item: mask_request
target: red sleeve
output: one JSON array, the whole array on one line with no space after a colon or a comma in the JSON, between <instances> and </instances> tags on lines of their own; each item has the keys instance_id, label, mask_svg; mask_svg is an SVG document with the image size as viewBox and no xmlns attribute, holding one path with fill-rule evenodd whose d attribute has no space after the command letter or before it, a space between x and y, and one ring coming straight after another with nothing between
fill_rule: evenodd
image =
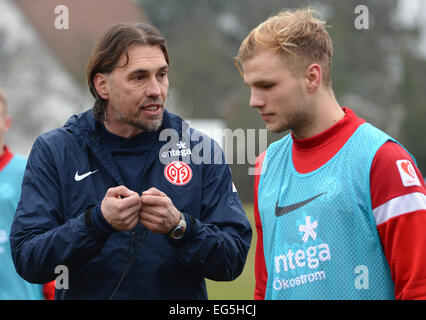
<instances>
[{"instance_id":1,"label":"red sleeve","mask_svg":"<svg viewBox=\"0 0 426 320\"><path fill-rule=\"evenodd\" d=\"M265 262L263 247L263 233L261 221L258 208L258 189L261 171L264 158L267 152L265 151L257 158L255 166L254 189L254 215L257 234L257 242L255 254L255 285L254 300L264 300L268 275Z\"/></svg>"},{"instance_id":2,"label":"red sleeve","mask_svg":"<svg viewBox=\"0 0 426 320\"><path fill-rule=\"evenodd\" d=\"M395 298L408 300L417 299L426 299L426 255L423 250L426 246L426 189L423 177L409 154L398 144L391 142L386 142L378 151L373 161L370 174L370 181L373 212L376 220L377 227L387 261L390 267L392 279L395 285Z\"/></svg>"},{"instance_id":3,"label":"red sleeve","mask_svg":"<svg viewBox=\"0 0 426 320\"><path fill-rule=\"evenodd\" d=\"M4 144L3 150L4 150L0 157L0 170L2 170L9 162L13 157L13 153L11 153L10 149L5 145Z\"/></svg>"},{"instance_id":4,"label":"red sleeve","mask_svg":"<svg viewBox=\"0 0 426 320\"><path fill-rule=\"evenodd\" d=\"M43 294L46 300L54 300L55 294L55 280L52 281L43 285Z\"/></svg>"}]
</instances>

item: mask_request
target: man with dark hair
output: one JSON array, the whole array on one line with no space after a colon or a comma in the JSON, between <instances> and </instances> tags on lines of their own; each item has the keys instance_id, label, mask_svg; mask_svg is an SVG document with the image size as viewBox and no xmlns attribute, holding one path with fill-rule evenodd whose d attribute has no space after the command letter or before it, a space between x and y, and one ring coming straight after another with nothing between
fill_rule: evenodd
<instances>
[{"instance_id":1,"label":"man with dark hair","mask_svg":"<svg viewBox=\"0 0 426 320\"><path fill-rule=\"evenodd\" d=\"M191 152L182 152L178 158L162 157L165 147L190 150L200 141L212 141L208 136L198 134L199 141L185 139L194 133L181 118L164 110L168 88L169 57L162 37L157 30L147 24L121 24L111 27L97 42L87 68L87 76L90 89L96 100L94 108L70 118L64 126L46 133L37 138L31 151L23 183L21 200L18 206L10 237L13 256L17 271L28 281L40 283L56 278L55 270L68 270L60 277L69 276L57 286L55 299L207 299L205 278L216 280L233 280L242 272L251 240L251 229L238 196L233 187L230 169L226 164L192 162ZM176 133L180 140L178 146L165 142L160 133L168 130ZM218 147L212 142L212 149L202 151L214 157Z\"/></svg>"},{"instance_id":2,"label":"man with dark hair","mask_svg":"<svg viewBox=\"0 0 426 320\"><path fill-rule=\"evenodd\" d=\"M339 105L333 92L330 69L333 49L331 40L321 16L314 9L298 9L279 12L254 28L241 44L236 61L245 83L251 88L250 106L258 110L268 129L273 132L292 131L288 135L271 145L258 158L256 166L254 204L256 228L258 232L255 263L256 286L254 296L258 299L426 299L426 261L424 250L426 243L426 187L414 159L397 141L355 115L351 109Z\"/></svg>"}]
</instances>

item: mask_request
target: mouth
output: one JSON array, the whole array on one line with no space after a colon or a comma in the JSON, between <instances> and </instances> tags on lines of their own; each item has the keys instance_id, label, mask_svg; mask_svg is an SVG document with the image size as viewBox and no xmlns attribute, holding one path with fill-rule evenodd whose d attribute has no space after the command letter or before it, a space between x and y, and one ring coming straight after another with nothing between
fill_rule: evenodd
<instances>
[{"instance_id":1,"label":"mouth","mask_svg":"<svg viewBox=\"0 0 426 320\"><path fill-rule=\"evenodd\" d=\"M161 114L163 108L162 104L159 104L154 103L146 105L145 105L140 108L143 114L144 114L147 116L159 116L157 115Z\"/></svg>"},{"instance_id":2,"label":"mouth","mask_svg":"<svg viewBox=\"0 0 426 320\"><path fill-rule=\"evenodd\" d=\"M274 114L272 113L260 113L261 118L265 121L269 120Z\"/></svg>"}]
</instances>

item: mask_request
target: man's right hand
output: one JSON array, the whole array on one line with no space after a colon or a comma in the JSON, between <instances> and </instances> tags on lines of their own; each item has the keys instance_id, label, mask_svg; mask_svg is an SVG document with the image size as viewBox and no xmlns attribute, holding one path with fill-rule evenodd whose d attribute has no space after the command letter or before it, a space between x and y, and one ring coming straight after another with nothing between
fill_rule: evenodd
<instances>
[{"instance_id":1,"label":"man's right hand","mask_svg":"<svg viewBox=\"0 0 426 320\"><path fill-rule=\"evenodd\" d=\"M139 214L141 206L140 196L135 192L123 186L119 186L108 189L101 204L101 211L104 217L112 227L119 231L125 231L133 229L139 221Z\"/></svg>"}]
</instances>

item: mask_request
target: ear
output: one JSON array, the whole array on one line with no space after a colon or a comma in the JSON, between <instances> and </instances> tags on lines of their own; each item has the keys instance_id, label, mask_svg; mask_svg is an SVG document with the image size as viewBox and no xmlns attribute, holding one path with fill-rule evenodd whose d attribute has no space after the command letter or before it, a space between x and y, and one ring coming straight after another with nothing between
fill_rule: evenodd
<instances>
[{"instance_id":1,"label":"ear","mask_svg":"<svg viewBox=\"0 0 426 320\"><path fill-rule=\"evenodd\" d=\"M98 94L102 99L107 100L109 99L109 94L110 92L109 87L108 78L105 74L101 73L97 73L94 77L93 82L96 90Z\"/></svg>"},{"instance_id":2,"label":"ear","mask_svg":"<svg viewBox=\"0 0 426 320\"><path fill-rule=\"evenodd\" d=\"M5 119L4 131L6 132L10 129L12 122L11 118L8 116L6 116Z\"/></svg>"},{"instance_id":3,"label":"ear","mask_svg":"<svg viewBox=\"0 0 426 320\"><path fill-rule=\"evenodd\" d=\"M310 65L309 66L306 70L306 76L305 78L308 92L312 92L316 90L321 84L322 80L322 70L320 65L315 63Z\"/></svg>"}]
</instances>

